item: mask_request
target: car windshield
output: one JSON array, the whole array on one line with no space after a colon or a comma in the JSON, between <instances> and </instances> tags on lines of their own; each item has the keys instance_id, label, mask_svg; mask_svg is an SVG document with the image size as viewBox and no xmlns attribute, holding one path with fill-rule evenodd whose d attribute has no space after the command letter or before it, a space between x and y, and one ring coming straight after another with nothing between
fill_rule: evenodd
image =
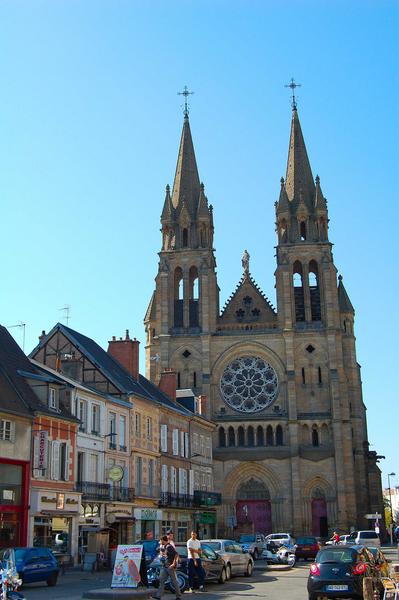
<instances>
[{"instance_id":1,"label":"car windshield","mask_svg":"<svg viewBox=\"0 0 399 600\"><path fill-rule=\"evenodd\" d=\"M239 539L240 543L252 542L255 541L255 536L251 535L241 535Z\"/></svg>"},{"instance_id":2,"label":"car windshield","mask_svg":"<svg viewBox=\"0 0 399 600\"><path fill-rule=\"evenodd\" d=\"M377 533L372 531L360 531L359 534L359 538L377 539L379 537Z\"/></svg>"},{"instance_id":3,"label":"car windshield","mask_svg":"<svg viewBox=\"0 0 399 600\"><path fill-rule=\"evenodd\" d=\"M298 537L297 540L297 545L312 545L317 543L316 540L316 538L312 537Z\"/></svg>"},{"instance_id":4,"label":"car windshield","mask_svg":"<svg viewBox=\"0 0 399 600\"><path fill-rule=\"evenodd\" d=\"M270 534L272 535L268 536L270 540L281 539L288 539L288 535L286 534Z\"/></svg>"},{"instance_id":5,"label":"car windshield","mask_svg":"<svg viewBox=\"0 0 399 600\"><path fill-rule=\"evenodd\" d=\"M216 551L221 549L221 543L219 542L207 542L207 545L212 548L212 549Z\"/></svg>"},{"instance_id":6,"label":"car windshield","mask_svg":"<svg viewBox=\"0 0 399 600\"><path fill-rule=\"evenodd\" d=\"M316 562L321 564L328 563L338 563L342 562L347 563L354 563L356 559L356 552L350 548L336 547L337 548L332 547L327 550L325 548L318 553L316 558Z\"/></svg>"}]
</instances>

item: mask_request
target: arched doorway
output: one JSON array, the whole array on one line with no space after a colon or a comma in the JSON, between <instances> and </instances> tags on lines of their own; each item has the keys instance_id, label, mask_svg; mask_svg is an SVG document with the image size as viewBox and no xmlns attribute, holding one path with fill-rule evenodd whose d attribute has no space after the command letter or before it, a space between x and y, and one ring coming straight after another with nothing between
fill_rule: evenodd
<instances>
[{"instance_id":1,"label":"arched doorway","mask_svg":"<svg viewBox=\"0 0 399 600\"><path fill-rule=\"evenodd\" d=\"M327 505L324 494L321 490L317 488L313 491L312 496L311 502L312 518L312 535L320 537L328 537Z\"/></svg>"},{"instance_id":2,"label":"arched doorway","mask_svg":"<svg viewBox=\"0 0 399 600\"><path fill-rule=\"evenodd\" d=\"M266 534L271 533L272 529L270 494L265 484L261 481L251 478L240 486L237 492L236 513L238 532L258 532Z\"/></svg>"}]
</instances>

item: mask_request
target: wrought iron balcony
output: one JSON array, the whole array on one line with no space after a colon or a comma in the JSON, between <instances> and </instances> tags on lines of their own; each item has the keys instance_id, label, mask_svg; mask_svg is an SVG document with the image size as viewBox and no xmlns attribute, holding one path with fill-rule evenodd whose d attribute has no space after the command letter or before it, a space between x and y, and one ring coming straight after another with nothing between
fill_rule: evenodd
<instances>
[{"instance_id":1,"label":"wrought iron balcony","mask_svg":"<svg viewBox=\"0 0 399 600\"><path fill-rule=\"evenodd\" d=\"M135 492L134 488L123 487L115 486L110 486L110 490L111 500L115 502L130 502L134 500L135 496Z\"/></svg>"},{"instance_id":2,"label":"wrought iron balcony","mask_svg":"<svg viewBox=\"0 0 399 600\"><path fill-rule=\"evenodd\" d=\"M222 497L220 493L212 492L201 490L194 490L194 497L193 495L194 506L198 507L201 506L218 506L222 504Z\"/></svg>"},{"instance_id":3,"label":"wrought iron balcony","mask_svg":"<svg viewBox=\"0 0 399 600\"><path fill-rule=\"evenodd\" d=\"M179 507L190 508L194 506L194 498L192 495L184 494L175 494L167 492L161 492L160 497L159 506L168 507Z\"/></svg>"},{"instance_id":4,"label":"wrought iron balcony","mask_svg":"<svg viewBox=\"0 0 399 600\"><path fill-rule=\"evenodd\" d=\"M110 486L109 484L93 482L83 481L77 481L76 484L76 490L82 493L82 500L92 500L105 501L110 500Z\"/></svg>"}]
</instances>

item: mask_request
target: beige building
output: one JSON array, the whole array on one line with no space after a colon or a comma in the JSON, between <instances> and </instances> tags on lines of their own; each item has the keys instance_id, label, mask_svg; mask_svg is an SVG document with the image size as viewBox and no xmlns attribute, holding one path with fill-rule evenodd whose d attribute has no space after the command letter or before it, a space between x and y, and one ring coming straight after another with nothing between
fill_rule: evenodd
<instances>
[{"instance_id":1,"label":"beige building","mask_svg":"<svg viewBox=\"0 0 399 600\"><path fill-rule=\"evenodd\" d=\"M190 387L209 398L205 415L218 425L213 437L214 489L223 495L218 524L220 534L241 531L286 531L327 536L333 528L368 527L365 514L382 511L381 482L376 453L369 450L365 408L362 398L360 368L357 362L354 331L354 310L334 262L328 231L328 212L319 177L313 178L295 104L292 115L286 178L282 179L279 199L276 203L277 261L275 273L277 305L275 310L250 273L250 257L246 250L242 258L242 275L235 290L221 311L213 239L213 212L199 178L187 111L185 115L173 189L167 188L161 219L162 242L155 289L145 317L147 377L157 384L164 369L176 369L179 387Z\"/></svg>"}]
</instances>

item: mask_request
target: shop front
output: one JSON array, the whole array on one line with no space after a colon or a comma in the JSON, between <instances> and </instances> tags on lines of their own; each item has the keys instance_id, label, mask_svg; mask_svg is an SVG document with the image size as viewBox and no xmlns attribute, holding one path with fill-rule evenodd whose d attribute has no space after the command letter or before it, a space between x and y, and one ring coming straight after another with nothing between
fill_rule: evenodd
<instances>
[{"instance_id":1,"label":"shop front","mask_svg":"<svg viewBox=\"0 0 399 600\"><path fill-rule=\"evenodd\" d=\"M173 530L175 541L181 542L185 542L190 538L194 523L193 520L194 515L192 512L184 511L168 511L164 510L162 513L162 522L161 531L162 535L166 534L168 530Z\"/></svg>"},{"instance_id":2,"label":"shop front","mask_svg":"<svg viewBox=\"0 0 399 600\"><path fill-rule=\"evenodd\" d=\"M119 544L129 544L133 542L133 534L134 518L132 504L127 504L119 503L117 504L107 504L105 507L105 515L104 526L108 529L110 534L109 539L109 546L111 550L116 549Z\"/></svg>"},{"instance_id":3,"label":"shop front","mask_svg":"<svg viewBox=\"0 0 399 600\"><path fill-rule=\"evenodd\" d=\"M31 518L30 535L31 545L36 546L43 546L50 547L56 555L70 557L75 564L78 559L78 538L80 503L80 494L69 492L60 492L53 490L40 489L31 491Z\"/></svg>"},{"instance_id":4,"label":"shop front","mask_svg":"<svg viewBox=\"0 0 399 600\"><path fill-rule=\"evenodd\" d=\"M104 526L104 513L105 509L104 504L96 502L88 502L82 501L80 510L79 521L79 540L78 544L79 548L79 562L82 562L84 554L88 551L89 534L99 532Z\"/></svg>"},{"instance_id":5,"label":"shop front","mask_svg":"<svg viewBox=\"0 0 399 600\"><path fill-rule=\"evenodd\" d=\"M194 527L197 532L200 539L210 539L216 537L216 525L217 521L216 516L216 512L210 511L203 512L195 512L195 525Z\"/></svg>"},{"instance_id":6,"label":"shop front","mask_svg":"<svg viewBox=\"0 0 399 600\"><path fill-rule=\"evenodd\" d=\"M135 526L135 535L136 539L159 539L161 532L162 510L155 508L134 508Z\"/></svg>"},{"instance_id":7,"label":"shop front","mask_svg":"<svg viewBox=\"0 0 399 600\"><path fill-rule=\"evenodd\" d=\"M25 546L27 542L28 508L29 494L29 462L2 458L0 460L0 548L11 546Z\"/></svg>"}]
</instances>

